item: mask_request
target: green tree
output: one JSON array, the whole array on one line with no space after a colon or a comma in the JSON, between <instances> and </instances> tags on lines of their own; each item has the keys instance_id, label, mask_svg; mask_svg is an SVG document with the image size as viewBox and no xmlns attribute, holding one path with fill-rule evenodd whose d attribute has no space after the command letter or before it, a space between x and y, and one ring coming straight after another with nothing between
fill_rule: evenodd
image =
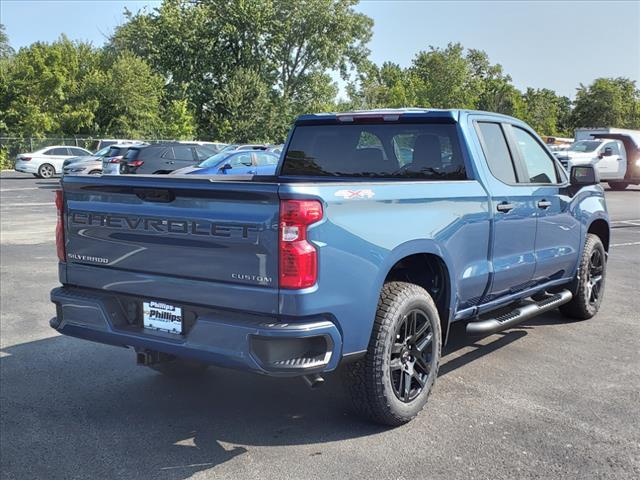
<instances>
[{"instance_id":1,"label":"green tree","mask_svg":"<svg viewBox=\"0 0 640 480\"><path fill-rule=\"evenodd\" d=\"M5 26L0 23L0 60L6 59L12 56L14 52L11 46L10 47L9 39L5 31Z\"/></svg>"},{"instance_id":2,"label":"green tree","mask_svg":"<svg viewBox=\"0 0 640 480\"><path fill-rule=\"evenodd\" d=\"M1 71L0 88L0 129L17 136L72 135L97 135L148 136L157 134L164 126L159 116L164 84L162 77L154 73L146 62L129 52L108 55L86 43L69 41L65 36L50 44L39 42L20 50L10 58L0 60Z\"/></svg>"},{"instance_id":3,"label":"green tree","mask_svg":"<svg viewBox=\"0 0 640 480\"><path fill-rule=\"evenodd\" d=\"M460 43L450 44L446 48L442 49L431 46L428 51L420 51L412 62L411 72L417 79L417 100L420 105L438 108L475 108L482 92L481 79L473 75L472 64L464 54L464 48Z\"/></svg>"},{"instance_id":4,"label":"green tree","mask_svg":"<svg viewBox=\"0 0 640 480\"><path fill-rule=\"evenodd\" d=\"M362 68L359 76L360 82L359 90L354 83L348 86L348 92L354 108L395 108L416 106L417 102L416 91L416 78L407 70L392 62L386 62L380 67L370 63Z\"/></svg>"},{"instance_id":5,"label":"green tree","mask_svg":"<svg viewBox=\"0 0 640 480\"><path fill-rule=\"evenodd\" d=\"M165 80L167 99L186 99L193 108L199 136L224 139L230 132L228 110L223 103L232 97L237 104L270 110L253 113L255 125L247 125L252 115L247 112L236 112L244 117L242 132L265 138L282 138L293 116L319 104L333 103L335 87L327 73L333 69L345 76L365 60L368 53L366 45L371 35L372 20L352 9L357 0L303 0L295 3L285 0L235 0L224 2L201 0L197 2L181 0L167 0L158 8L128 15L128 21L115 32L108 49L113 52L129 50L148 61ZM239 99L238 95L257 94L256 98ZM238 72L248 73L248 78L242 79ZM272 121L271 116L280 117L280 121Z\"/></svg>"},{"instance_id":6,"label":"green tree","mask_svg":"<svg viewBox=\"0 0 640 480\"><path fill-rule=\"evenodd\" d=\"M163 126L160 133L163 138L170 139L190 140L194 138L195 128L195 122L187 101L184 99L180 100L170 100L164 107L162 111L162 122Z\"/></svg>"},{"instance_id":7,"label":"green tree","mask_svg":"<svg viewBox=\"0 0 640 480\"><path fill-rule=\"evenodd\" d=\"M82 80L87 73L96 68L100 54L88 44L80 42L73 42L62 35L59 40L51 44L39 42L21 49L3 65L3 75L5 81L2 110L4 123L9 131L26 136L41 136L47 133L79 133L90 129L93 119L93 109L96 103L84 97Z\"/></svg>"},{"instance_id":8,"label":"green tree","mask_svg":"<svg viewBox=\"0 0 640 480\"><path fill-rule=\"evenodd\" d=\"M163 79L152 71L150 66L142 59L130 52L122 52L115 57L107 59L103 67L93 71L87 79L86 94L95 104L93 129L101 135L145 138L158 136L163 127L159 116L163 90Z\"/></svg>"},{"instance_id":9,"label":"green tree","mask_svg":"<svg viewBox=\"0 0 640 480\"><path fill-rule=\"evenodd\" d=\"M471 74L474 79L474 83L476 88L479 92L477 103L474 108L482 110L506 114L517 117L522 115L523 105L520 92L512 84L510 75L504 73L501 64L492 65L486 52L474 49L470 49L466 57L471 69Z\"/></svg>"},{"instance_id":10,"label":"green tree","mask_svg":"<svg viewBox=\"0 0 640 480\"><path fill-rule=\"evenodd\" d=\"M631 128L635 129L640 128L640 91L637 87L635 81L624 78L598 78L591 85L587 86L581 84L577 91L574 108L570 118L571 125L576 128L583 127L608 127Z\"/></svg>"},{"instance_id":11,"label":"green tree","mask_svg":"<svg viewBox=\"0 0 640 480\"><path fill-rule=\"evenodd\" d=\"M528 88L523 96L524 106L521 118L540 134L545 135L556 135L559 131L558 129L560 113L560 99L553 90L545 89L538 89Z\"/></svg>"}]
</instances>

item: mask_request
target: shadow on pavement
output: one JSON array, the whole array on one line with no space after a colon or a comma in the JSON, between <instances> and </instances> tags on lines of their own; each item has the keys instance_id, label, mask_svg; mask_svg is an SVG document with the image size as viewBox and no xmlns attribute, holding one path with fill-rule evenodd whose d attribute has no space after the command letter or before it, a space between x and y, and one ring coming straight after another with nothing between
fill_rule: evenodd
<instances>
[{"instance_id":1,"label":"shadow on pavement","mask_svg":"<svg viewBox=\"0 0 640 480\"><path fill-rule=\"evenodd\" d=\"M135 365L133 352L61 336L4 348L0 359L1 389L0 415L1 469L6 478L92 478L99 477L184 479L245 454L254 446L309 445L309 455L320 455L323 443L378 434L386 429L362 421L351 413L337 374L330 375L324 387L315 391L309 390L300 379L277 379L228 370L212 368L201 377L176 380ZM491 343L464 336L464 322L452 325L452 337L444 352L440 377L527 336L526 326L494 335ZM555 313L529 321L528 325L556 322ZM455 352L470 347L474 348L458 356Z\"/></svg>"},{"instance_id":2,"label":"shadow on pavement","mask_svg":"<svg viewBox=\"0 0 640 480\"><path fill-rule=\"evenodd\" d=\"M1 381L0 432L3 478L161 478L183 479L247 453L251 446L275 446L317 444L375 434L385 429L364 422L349 413L337 374L328 379L326 386L317 391L310 391L300 379L273 379L250 374L212 368L199 379L172 380L146 368L134 366L134 353L61 336L4 348L0 362ZM316 445L308 454L316 454L322 445Z\"/></svg>"}]
</instances>

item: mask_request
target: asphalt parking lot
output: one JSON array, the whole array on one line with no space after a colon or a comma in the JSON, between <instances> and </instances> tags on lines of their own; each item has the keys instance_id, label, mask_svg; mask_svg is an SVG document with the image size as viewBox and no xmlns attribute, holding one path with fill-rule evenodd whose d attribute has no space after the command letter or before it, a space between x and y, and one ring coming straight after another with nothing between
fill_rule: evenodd
<instances>
[{"instance_id":1,"label":"asphalt parking lot","mask_svg":"<svg viewBox=\"0 0 640 480\"><path fill-rule=\"evenodd\" d=\"M602 310L596 318L585 322L567 322L556 311L536 318L511 330L476 341L466 338L459 327L445 352L438 382L425 411L414 421L401 428L387 429L369 425L352 415L335 375L322 390L309 391L300 380L277 380L212 368L203 379L171 380L135 364L133 352L58 335L47 325L54 312L48 292L57 285L53 193L58 181L5 172L0 175L1 272L0 373L0 474L1 478L126 478L244 478L322 479L337 478L387 479L458 478L640 478L640 188L606 193L613 225L606 292Z\"/></svg>"}]
</instances>

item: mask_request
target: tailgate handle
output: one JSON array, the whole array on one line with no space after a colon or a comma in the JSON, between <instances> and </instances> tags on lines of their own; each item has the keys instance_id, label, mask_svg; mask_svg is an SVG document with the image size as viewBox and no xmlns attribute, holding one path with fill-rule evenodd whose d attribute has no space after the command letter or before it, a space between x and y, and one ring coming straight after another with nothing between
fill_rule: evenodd
<instances>
[{"instance_id":1,"label":"tailgate handle","mask_svg":"<svg viewBox=\"0 0 640 480\"><path fill-rule=\"evenodd\" d=\"M175 200L175 195L172 191L165 189L134 189L133 191L137 197L144 201L164 203L168 203Z\"/></svg>"}]
</instances>

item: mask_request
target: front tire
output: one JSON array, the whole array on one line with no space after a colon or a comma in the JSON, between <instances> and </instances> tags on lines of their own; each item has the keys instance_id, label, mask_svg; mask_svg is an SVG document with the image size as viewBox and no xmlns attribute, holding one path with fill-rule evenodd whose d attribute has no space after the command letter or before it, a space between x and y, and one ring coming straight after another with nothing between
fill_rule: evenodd
<instances>
[{"instance_id":1,"label":"front tire","mask_svg":"<svg viewBox=\"0 0 640 480\"><path fill-rule=\"evenodd\" d=\"M441 332L439 315L432 298L426 290L416 285L403 282L391 282L383 285L371 337L365 357L350 365L344 371L344 379L355 409L361 415L377 423L394 426L410 422L423 408L436 380L441 351Z\"/></svg>"},{"instance_id":2,"label":"front tire","mask_svg":"<svg viewBox=\"0 0 640 480\"><path fill-rule=\"evenodd\" d=\"M55 169L51 164L45 163L38 168L38 175L39 177L44 179L48 179L54 176L55 174Z\"/></svg>"},{"instance_id":3,"label":"front tire","mask_svg":"<svg viewBox=\"0 0 640 480\"><path fill-rule=\"evenodd\" d=\"M611 190L618 191L622 191L626 189L628 187L629 183L625 182L608 182L608 184Z\"/></svg>"},{"instance_id":4,"label":"front tire","mask_svg":"<svg viewBox=\"0 0 640 480\"><path fill-rule=\"evenodd\" d=\"M606 253L603 244L599 237L593 234L587 234L585 244L578 269L577 275L571 286L573 297L571 301L559 307L560 311L567 317L583 320L592 318L599 311L604 292L606 273Z\"/></svg>"}]
</instances>

